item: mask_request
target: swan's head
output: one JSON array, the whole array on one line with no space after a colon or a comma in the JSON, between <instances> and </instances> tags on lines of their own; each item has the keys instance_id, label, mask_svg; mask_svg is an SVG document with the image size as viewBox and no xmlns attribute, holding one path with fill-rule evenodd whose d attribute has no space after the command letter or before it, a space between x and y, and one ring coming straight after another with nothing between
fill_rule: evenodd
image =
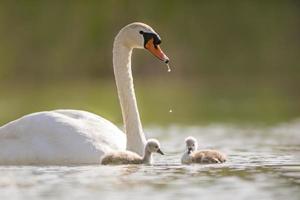
<instances>
[{"instance_id":1,"label":"swan's head","mask_svg":"<svg viewBox=\"0 0 300 200\"><path fill-rule=\"evenodd\" d=\"M189 154L192 152L197 150L197 145L198 147L197 140L193 137L190 136L186 138L185 141L186 147Z\"/></svg>"},{"instance_id":2,"label":"swan's head","mask_svg":"<svg viewBox=\"0 0 300 200\"><path fill-rule=\"evenodd\" d=\"M155 153L161 153L159 154L163 155L165 154L161 151L160 146L160 144L158 140L154 139L148 139L146 144L145 149L148 152L153 153L157 152Z\"/></svg>"},{"instance_id":3,"label":"swan's head","mask_svg":"<svg viewBox=\"0 0 300 200\"><path fill-rule=\"evenodd\" d=\"M130 48L135 48L146 49L158 58L168 64L169 60L169 59L160 48L159 44L161 44L161 40L159 35L149 26L143 23L137 22L128 25L123 28L119 33L116 38L117 41Z\"/></svg>"}]
</instances>

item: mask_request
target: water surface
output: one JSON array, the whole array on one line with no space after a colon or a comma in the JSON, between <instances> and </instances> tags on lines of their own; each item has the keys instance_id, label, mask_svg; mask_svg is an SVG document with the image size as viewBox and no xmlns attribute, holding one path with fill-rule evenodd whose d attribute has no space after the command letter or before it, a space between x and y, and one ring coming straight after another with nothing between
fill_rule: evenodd
<instances>
[{"instance_id":1,"label":"water surface","mask_svg":"<svg viewBox=\"0 0 300 200\"><path fill-rule=\"evenodd\" d=\"M126 166L102 166L98 165L88 166L4 166L0 167L0 199L113 199L129 199L133 200L148 199L189 199L193 198L216 199L300 199L300 121L266 128L249 126L244 127L216 124L217 125L187 127L179 126L172 126L164 128L154 126L146 128L147 137L155 137L160 139L165 156L155 155L155 166ZM184 148L183 140L188 134L196 137L201 148L216 148L226 153L229 159L225 164L217 165L181 165L179 161Z\"/></svg>"}]
</instances>

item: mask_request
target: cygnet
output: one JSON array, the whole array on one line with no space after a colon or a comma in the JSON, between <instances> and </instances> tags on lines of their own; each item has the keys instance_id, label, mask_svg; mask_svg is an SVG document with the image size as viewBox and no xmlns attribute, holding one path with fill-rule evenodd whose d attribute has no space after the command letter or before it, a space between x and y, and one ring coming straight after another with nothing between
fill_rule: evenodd
<instances>
[{"instance_id":1,"label":"cygnet","mask_svg":"<svg viewBox=\"0 0 300 200\"><path fill-rule=\"evenodd\" d=\"M218 163L222 163L226 161L226 155L216 150L197 150L198 145L197 140L193 137L190 136L185 139L186 149L186 150L181 159L182 164L189 164L196 163L207 164Z\"/></svg>"},{"instance_id":2,"label":"cygnet","mask_svg":"<svg viewBox=\"0 0 300 200\"><path fill-rule=\"evenodd\" d=\"M101 161L101 164L106 165L113 165L132 164L152 164L152 153L159 153L162 155L164 155L160 148L160 144L158 140L154 139L148 139L146 144L145 146L144 153L143 157L133 152L129 151L116 151L108 153L104 155Z\"/></svg>"}]
</instances>

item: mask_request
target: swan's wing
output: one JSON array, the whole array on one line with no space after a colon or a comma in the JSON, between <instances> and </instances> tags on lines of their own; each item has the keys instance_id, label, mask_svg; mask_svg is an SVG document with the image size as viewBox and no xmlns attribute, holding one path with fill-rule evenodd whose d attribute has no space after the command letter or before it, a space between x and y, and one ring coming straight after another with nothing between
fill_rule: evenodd
<instances>
[{"instance_id":1,"label":"swan's wing","mask_svg":"<svg viewBox=\"0 0 300 200\"><path fill-rule=\"evenodd\" d=\"M100 162L101 156L108 152L115 150L125 150L126 146L126 135L119 129L109 121L101 117L91 113L83 111L71 110L61 110L57 111L49 111L30 114L0 127L0 164L52 164L96 164Z\"/></svg>"}]
</instances>

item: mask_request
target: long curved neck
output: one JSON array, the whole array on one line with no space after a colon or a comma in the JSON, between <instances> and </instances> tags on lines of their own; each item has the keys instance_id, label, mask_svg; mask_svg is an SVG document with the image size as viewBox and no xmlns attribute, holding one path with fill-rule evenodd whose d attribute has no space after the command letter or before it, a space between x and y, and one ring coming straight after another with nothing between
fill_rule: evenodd
<instances>
[{"instance_id":1,"label":"long curved neck","mask_svg":"<svg viewBox=\"0 0 300 200\"><path fill-rule=\"evenodd\" d=\"M123 120L127 137L127 150L129 150L138 153L139 155L143 155L146 140L143 131L140 118L136 100L134 88L133 81L131 66L131 55L133 49L126 46L122 44L120 40L116 38L114 43L113 52L113 61L114 71L118 94L122 112Z\"/></svg>"}]
</instances>

